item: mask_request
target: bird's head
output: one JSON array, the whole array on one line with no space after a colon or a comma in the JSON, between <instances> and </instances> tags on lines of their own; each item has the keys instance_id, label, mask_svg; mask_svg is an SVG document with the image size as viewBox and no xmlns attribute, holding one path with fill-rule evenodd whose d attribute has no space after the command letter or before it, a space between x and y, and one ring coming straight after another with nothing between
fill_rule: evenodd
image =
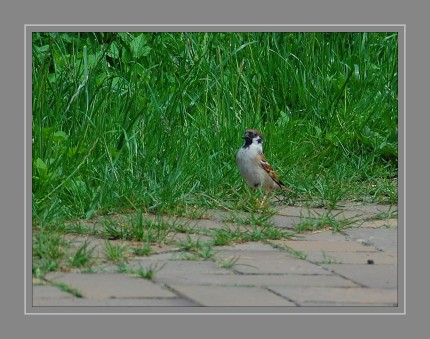
<instances>
[{"instance_id":1,"label":"bird's head","mask_svg":"<svg viewBox=\"0 0 430 339\"><path fill-rule=\"evenodd\" d=\"M250 129L246 130L244 135L242 138L245 140L244 147L246 147L252 144L262 145L263 141L262 140L262 135L260 131L255 129Z\"/></svg>"}]
</instances>

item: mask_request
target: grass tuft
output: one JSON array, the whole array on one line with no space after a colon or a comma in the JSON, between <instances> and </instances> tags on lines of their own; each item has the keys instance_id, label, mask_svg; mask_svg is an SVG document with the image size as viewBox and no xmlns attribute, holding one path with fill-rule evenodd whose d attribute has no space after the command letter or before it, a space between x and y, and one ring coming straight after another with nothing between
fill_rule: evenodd
<instances>
[{"instance_id":1,"label":"grass tuft","mask_svg":"<svg viewBox=\"0 0 430 339\"><path fill-rule=\"evenodd\" d=\"M165 265L164 263L160 268L158 265L159 264L152 264L148 266L150 267L144 268L146 267L142 267L132 272L138 275L140 277L148 280L152 280L153 279L155 274L162 269Z\"/></svg>"},{"instance_id":2,"label":"grass tuft","mask_svg":"<svg viewBox=\"0 0 430 339\"><path fill-rule=\"evenodd\" d=\"M357 224L357 220L353 218L337 218L337 215L333 215L330 211L326 214L315 218L311 217L302 217L298 224L297 223L294 230L298 232L313 231L325 229L330 229L334 232L338 232L355 224Z\"/></svg>"}]
</instances>

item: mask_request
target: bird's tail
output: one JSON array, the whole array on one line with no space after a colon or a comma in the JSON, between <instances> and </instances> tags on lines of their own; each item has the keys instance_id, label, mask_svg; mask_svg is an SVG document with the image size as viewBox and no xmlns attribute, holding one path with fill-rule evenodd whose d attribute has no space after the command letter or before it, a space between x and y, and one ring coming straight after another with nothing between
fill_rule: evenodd
<instances>
[{"instance_id":1,"label":"bird's tail","mask_svg":"<svg viewBox=\"0 0 430 339\"><path fill-rule=\"evenodd\" d=\"M293 193L295 193L292 189L288 188L282 181L279 181L278 184L279 185L281 190L283 190Z\"/></svg>"}]
</instances>

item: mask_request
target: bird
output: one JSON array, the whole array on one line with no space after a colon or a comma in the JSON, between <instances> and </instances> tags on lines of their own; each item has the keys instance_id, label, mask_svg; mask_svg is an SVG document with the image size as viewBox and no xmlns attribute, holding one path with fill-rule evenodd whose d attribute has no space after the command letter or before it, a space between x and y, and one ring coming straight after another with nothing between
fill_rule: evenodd
<instances>
[{"instance_id":1,"label":"bird","mask_svg":"<svg viewBox=\"0 0 430 339\"><path fill-rule=\"evenodd\" d=\"M247 129L242 138L244 142L243 146L238 151L236 157L236 162L240 173L250 187L263 190L265 194L264 201L271 190L285 190L290 192L294 192L283 183L268 162L263 152L263 140L261 132L256 129Z\"/></svg>"}]
</instances>

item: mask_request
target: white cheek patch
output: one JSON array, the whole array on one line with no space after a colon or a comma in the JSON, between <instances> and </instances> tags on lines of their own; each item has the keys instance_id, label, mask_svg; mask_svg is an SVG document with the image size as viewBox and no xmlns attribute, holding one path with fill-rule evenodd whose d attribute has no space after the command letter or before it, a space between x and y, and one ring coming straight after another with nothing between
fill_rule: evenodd
<instances>
[{"instance_id":1,"label":"white cheek patch","mask_svg":"<svg viewBox=\"0 0 430 339\"><path fill-rule=\"evenodd\" d=\"M262 138L259 136L253 138L253 143L256 144L262 144Z\"/></svg>"}]
</instances>

